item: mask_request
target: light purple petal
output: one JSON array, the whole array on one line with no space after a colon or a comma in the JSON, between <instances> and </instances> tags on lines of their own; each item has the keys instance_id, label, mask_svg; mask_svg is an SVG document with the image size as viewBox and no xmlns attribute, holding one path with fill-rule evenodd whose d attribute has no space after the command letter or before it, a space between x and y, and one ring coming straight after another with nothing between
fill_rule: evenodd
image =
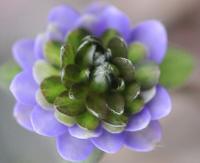
<instances>
[{"instance_id":1,"label":"light purple petal","mask_svg":"<svg viewBox=\"0 0 200 163\"><path fill-rule=\"evenodd\" d=\"M85 129L80 128L78 125L74 125L76 126L73 126L69 128L69 132L71 135L71 136L81 139L86 139L94 137L97 137L101 135L102 133L102 129L103 128L99 127L95 130L94 131L90 131Z\"/></svg>"},{"instance_id":2,"label":"light purple petal","mask_svg":"<svg viewBox=\"0 0 200 163\"><path fill-rule=\"evenodd\" d=\"M78 138L72 137L67 131L66 133L62 135L57 138L57 148L58 152L63 158L64 159L70 161L81 161L87 159L88 156L93 152L94 148L93 144L91 143L89 139L84 139L86 140L80 139L76 139Z\"/></svg>"},{"instance_id":3,"label":"light purple petal","mask_svg":"<svg viewBox=\"0 0 200 163\"><path fill-rule=\"evenodd\" d=\"M135 132L128 132L126 133L125 144L131 149L140 152L147 152L153 150L160 141L161 141L162 133L160 125L158 121L152 121L148 126L148 127L142 130Z\"/></svg>"},{"instance_id":4,"label":"light purple petal","mask_svg":"<svg viewBox=\"0 0 200 163\"><path fill-rule=\"evenodd\" d=\"M67 127L63 125L56 120L54 116L54 112L52 111L47 111L43 109L38 106L36 106L33 111L31 116L31 120L33 127L34 131L39 134L45 136L51 137L55 137L60 135L67 131Z\"/></svg>"},{"instance_id":5,"label":"light purple petal","mask_svg":"<svg viewBox=\"0 0 200 163\"><path fill-rule=\"evenodd\" d=\"M144 108L141 112L137 114L130 117L129 120L128 124L125 130L127 131L131 131L132 132L134 131L138 131L143 129L147 127L151 120L151 116L147 108Z\"/></svg>"},{"instance_id":6,"label":"light purple petal","mask_svg":"<svg viewBox=\"0 0 200 163\"><path fill-rule=\"evenodd\" d=\"M48 19L50 23L56 24L59 28L66 32L67 32L68 29L73 26L77 19L79 18L80 14L72 8L66 5L60 5L62 6L58 6L54 8L50 11Z\"/></svg>"},{"instance_id":7,"label":"light purple petal","mask_svg":"<svg viewBox=\"0 0 200 163\"><path fill-rule=\"evenodd\" d=\"M23 127L28 130L33 131L33 129L30 118L33 108L33 106L25 105L18 102L18 104L17 102L14 108L14 112L13 114L17 122Z\"/></svg>"},{"instance_id":8,"label":"light purple petal","mask_svg":"<svg viewBox=\"0 0 200 163\"><path fill-rule=\"evenodd\" d=\"M26 40L21 40L15 43L13 47L13 53L14 57L17 62L21 67L21 68L26 69L30 69L35 61L36 57L35 59L34 52L34 41L29 39L24 39Z\"/></svg>"},{"instance_id":9,"label":"light purple petal","mask_svg":"<svg viewBox=\"0 0 200 163\"><path fill-rule=\"evenodd\" d=\"M45 43L48 41L47 37L45 33L41 34L40 34L36 37L35 41L34 52L37 59L43 59L44 57L44 52L43 51Z\"/></svg>"},{"instance_id":10,"label":"light purple petal","mask_svg":"<svg viewBox=\"0 0 200 163\"><path fill-rule=\"evenodd\" d=\"M106 7L110 7L109 6L107 3L98 1L97 3L97 1L93 3L86 8L86 13L90 13L96 15L101 14Z\"/></svg>"},{"instance_id":11,"label":"light purple petal","mask_svg":"<svg viewBox=\"0 0 200 163\"><path fill-rule=\"evenodd\" d=\"M36 104L35 95L38 88L38 87L33 78L31 74L32 74L32 71L24 71L15 76L15 77L12 82L10 86L10 90L18 102L22 103L23 104L30 105L34 105Z\"/></svg>"},{"instance_id":12,"label":"light purple petal","mask_svg":"<svg viewBox=\"0 0 200 163\"><path fill-rule=\"evenodd\" d=\"M130 21L128 17L118 9L113 6L107 6L105 7L100 9L98 13L96 12L91 12L87 13L80 17L81 18L77 21L76 26L81 26L86 28L91 31L94 35L99 36L106 30L111 28L117 30L126 40L130 33Z\"/></svg>"},{"instance_id":13,"label":"light purple petal","mask_svg":"<svg viewBox=\"0 0 200 163\"><path fill-rule=\"evenodd\" d=\"M159 22L155 20L151 20L142 23L136 26L133 30L130 37L130 42L138 42L143 43L146 47L149 53L148 56L148 58L154 61L159 64L160 63L161 63L165 55L167 47L167 33L164 26Z\"/></svg>"},{"instance_id":14,"label":"light purple petal","mask_svg":"<svg viewBox=\"0 0 200 163\"><path fill-rule=\"evenodd\" d=\"M168 115L170 112L172 108L171 99L167 91L164 87L160 86L157 86L156 94L154 98L148 103L148 107L152 118L152 120L157 120L162 118Z\"/></svg>"},{"instance_id":15,"label":"light purple petal","mask_svg":"<svg viewBox=\"0 0 200 163\"><path fill-rule=\"evenodd\" d=\"M117 134L113 134L106 131L103 131L102 135L98 136L100 137L94 138L91 139L93 144L98 148L103 151L107 153L115 153L119 151L122 147L124 143L124 135L123 133Z\"/></svg>"}]
</instances>

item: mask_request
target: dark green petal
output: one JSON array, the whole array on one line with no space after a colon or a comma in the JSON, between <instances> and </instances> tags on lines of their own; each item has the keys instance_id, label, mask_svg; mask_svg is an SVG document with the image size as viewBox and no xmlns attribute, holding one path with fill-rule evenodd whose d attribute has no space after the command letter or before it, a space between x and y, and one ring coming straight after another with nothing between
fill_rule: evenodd
<instances>
[{"instance_id":1,"label":"dark green petal","mask_svg":"<svg viewBox=\"0 0 200 163\"><path fill-rule=\"evenodd\" d=\"M67 35L65 43L66 41L67 43L72 45L74 50L75 50L80 46L82 39L88 35L90 35L90 33L86 30L82 28L78 28L80 29L77 29L73 31L72 31Z\"/></svg>"},{"instance_id":2,"label":"dark green petal","mask_svg":"<svg viewBox=\"0 0 200 163\"><path fill-rule=\"evenodd\" d=\"M112 57L114 58L116 57L120 57L127 58L128 51L127 48L126 42L120 37L115 37L113 38L112 38L108 44L108 48L110 49L112 53Z\"/></svg>"},{"instance_id":3,"label":"dark green petal","mask_svg":"<svg viewBox=\"0 0 200 163\"><path fill-rule=\"evenodd\" d=\"M59 76L53 76L48 78L47 78L41 83L40 88L42 92L42 93L47 101L48 102L52 104L52 102L53 104L57 96L65 90L65 88L62 84Z\"/></svg>"},{"instance_id":4,"label":"dark green petal","mask_svg":"<svg viewBox=\"0 0 200 163\"><path fill-rule=\"evenodd\" d=\"M76 50L74 50L72 45L67 42L67 43L64 44L61 49L60 56L61 62L61 66L62 68L68 65L73 64L74 64L75 60L75 54L76 56L75 51Z\"/></svg>"},{"instance_id":5,"label":"dark green petal","mask_svg":"<svg viewBox=\"0 0 200 163\"><path fill-rule=\"evenodd\" d=\"M128 85L125 90L125 95L126 101L133 101L140 93L140 87L137 83L133 83L129 85Z\"/></svg>"},{"instance_id":6,"label":"dark green petal","mask_svg":"<svg viewBox=\"0 0 200 163\"><path fill-rule=\"evenodd\" d=\"M158 65L153 62L144 62L144 63L140 65L136 68L136 72L135 77L137 81L142 87L143 89L147 89L151 88L157 84L158 84L160 75L160 70Z\"/></svg>"},{"instance_id":7,"label":"dark green petal","mask_svg":"<svg viewBox=\"0 0 200 163\"><path fill-rule=\"evenodd\" d=\"M87 99L86 104L87 110L91 113L98 118L103 119L107 116L107 110L108 112L107 105L105 99L99 96L95 95L90 95Z\"/></svg>"},{"instance_id":8,"label":"dark green petal","mask_svg":"<svg viewBox=\"0 0 200 163\"><path fill-rule=\"evenodd\" d=\"M139 112L143 109L144 105L144 100L142 98L138 98L132 101L129 101L127 104L126 112L129 114L134 114Z\"/></svg>"},{"instance_id":9,"label":"dark green petal","mask_svg":"<svg viewBox=\"0 0 200 163\"><path fill-rule=\"evenodd\" d=\"M123 79L115 77L116 76L112 76L111 79L112 84L111 85L113 91L119 91L120 92L124 90L125 88L125 83Z\"/></svg>"},{"instance_id":10,"label":"dark green petal","mask_svg":"<svg viewBox=\"0 0 200 163\"><path fill-rule=\"evenodd\" d=\"M125 58L118 57L113 59L113 64L117 67L120 72L120 73L123 78L124 79L129 82L133 81L134 80L135 72L135 68L131 61Z\"/></svg>"},{"instance_id":11,"label":"dark green petal","mask_svg":"<svg viewBox=\"0 0 200 163\"><path fill-rule=\"evenodd\" d=\"M55 106L58 111L69 116L73 116L71 117L77 116L81 114L85 111L85 108L83 102L80 100L73 100L68 97L68 92L63 92L63 93L59 95L56 99L54 103Z\"/></svg>"},{"instance_id":12,"label":"dark green petal","mask_svg":"<svg viewBox=\"0 0 200 163\"><path fill-rule=\"evenodd\" d=\"M112 113L113 112L115 114L119 115L123 114L124 110L125 102L123 97L118 93L109 93L111 94L107 95L106 101L107 100L108 107Z\"/></svg>"},{"instance_id":13,"label":"dark green petal","mask_svg":"<svg viewBox=\"0 0 200 163\"><path fill-rule=\"evenodd\" d=\"M88 92L88 88L85 84L81 83L77 84L72 85L72 86L69 90L69 98L72 99L79 99L84 100L86 97Z\"/></svg>"},{"instance_id":14,"label":"dark green petal","mask_svg":"<svg viewBox=\"0 0 200 163\"><path fill-rule=\"evenodd\" d=\"M128 51L128 59L132 61L134 63L138 63L145 59L147 56L147 50L144 46L143 44L139 43L134 43L130 45Z\"/></svg>"},{"instance_id":15,"label":"dark green petal","mask_svg":"<svg viewBox=\"0 0 200 163\"><path fill-rule=\"evenodd\" d=\"M45 57L49 63L50 63L58 67L60 66L60 52L62 44L61 42L55 41L50 41L46 43L44 49L44 53Z\"/></svg>"},{"instance_id":16,"label":"dark green petal","mask_svg":"<svg viewBox=\"0 0 200 163\"><path fill-rule=\"evenodd\" d=\"M89 77L89 73L87 69L81 70L79 66L74 64L75 65L69 65L65 67L62 71L62 75L61 77L62 81L66 87L68 87L75 83L81 82L82 81L86 81Z\"/></svg>"},{"instance_id":17,"label":"dark green petal","mask_svg":"<svg viewBox=\"0 0 200 163\"><path fill-rule=\"evenodd\" d=\"M80 127L90 130L94 130L98 127L100 122L99 122L98 118L95 117L95 116L88 112L85 112L85 113L81 115L76 118L78 125L80 125Z\"/></svg>"},{"instance_id":18,"label":"dark green petal","mask_svg":"<svg viewBox=\"0 0 200 163\"><path fill-rule=\"evenodd\" d=\"M107 115L107 116L105 120L103 121L106 123L112 125L110 126L119 127L125 127L127 125L128 119L125 115L118 115L111 112Z\"/></svg>"},{"instance_id":19,"label":"dark green petal","mask_svg":"<svg viewBox=\"0 0 200 163\"><path fill-rule=\"evenodd\" d=\"M101 38L102 41L105 48L106 47L107 49L108 44L112 38L113 38L118 35L119 35L118 32L112 29L108 29L108 30L104 32Z\"/></svg>"}]
</instances>

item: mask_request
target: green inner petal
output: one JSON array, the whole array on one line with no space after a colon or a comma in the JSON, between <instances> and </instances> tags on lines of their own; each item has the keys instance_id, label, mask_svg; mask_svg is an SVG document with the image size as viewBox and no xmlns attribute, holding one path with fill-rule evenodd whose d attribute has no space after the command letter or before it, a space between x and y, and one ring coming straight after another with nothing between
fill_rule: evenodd
<instances>
[{"instance_id":1,"label":"green inner petal","mask_svg":"<svg viewBox=\"0 0 200 163\"><path fill-rule=\"evenodd\" d=\"M140 87L137 83L133 83L129 85L128 85L125 90L125 97L127 101L132 101L136 98L137 98L140 93Z\"/></svg>"},{"instance_id":2,"label":"green inner petal","mask_svg":"<svg viewBox=\"0 0 200 163\"><path fill-rule=\"evenodd\" d=\"M54 67L48 63L44 60L40 60L36 62L33 67L33 74L34 78L39 85L44 79L45 79L51 76L59 76L60 74L59 70Z\"/></svg>"},{"instance_id":3,"label":"green inner petal","mask_svg":"<svg viewBox=\"0 0 200 163\"><path fill-rule=\"evenodd\" d=\"M127 104L126 113L131 114L135 114L139 112L143 109L144 105L144 100L142 98L138 98L132 101L128 101Z\"/></svg>"},{"instance_id":4,"label":"green inner petal","mask_svg":"<svg viewBox=\"0 0 200 163\"><path fill-rule=\"evenodd\" d=\"M44 53L45 57L49 63L52 63L50 64L57 66L55 67L59 67L60 65L60 51L62 44L61 42L55 41L50 41L46 43L44 49Z\"/></svg>"},{"instance_id":5,"label":"green inner petal","mask_svg":"<svg viewBox=\"0 0 200 163\"><path fill-rule=\"evenodd\" d=\"M101 39L103 43L104 47L108 48L106 47L108 47L108 43L109 43L111 39L119 35L117 31L113 29L107 29L109 30L105 31L101 37Z\"/></svg>"},{"instance_id":6,"label":"green inner petal","mask_svg":"<svg viewBox=\"0 0 200 163\"><path fill-rule=\"evenodd\" d=\"M77 117L76 119L79 126L85 129L91 130L95 130L99 125L100 121L95 116L89 112L85 112L85 113Z\"/></svg>"},{"instance_id":7,"label":"green inner petal","mask_svg":"<svg viewBox=\"0 0 200 163\"><path fill-rule=\"evenodd\" d=\"M62 84L59 76L54 76L47 78L41 83L40 88L42 93L47 101L48 102L52 104L53 104L57 96L65 90L65 88Z\"/></svg>"}]
</instances>

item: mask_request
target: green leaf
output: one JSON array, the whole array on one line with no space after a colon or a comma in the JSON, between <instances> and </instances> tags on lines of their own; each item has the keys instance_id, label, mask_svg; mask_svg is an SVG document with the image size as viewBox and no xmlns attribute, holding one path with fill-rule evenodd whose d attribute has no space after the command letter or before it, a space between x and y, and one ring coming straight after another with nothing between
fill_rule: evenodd
<instances>
[{"instance_id":1,"label":"green leaf","mask_svg":"<svg viewBox=\"0 0 200 163\"><path fill-rule=\"evenodd\" d=\"M141 85L142 89L149 89L156 85L159 82L160 72L159 66L153 62L152 62L149 61L145 62L139 65L136 69L135 77L137 82Z\"/></svg>"},{"instance_id":2,"label":"green leaf","mask_svg":"<svg viewBox=\"0 0 200 163\"><path fill-rule=\"evenodd\" d=\"M55 41L50 41L46 43L44 49L44 53L45 57L49 63L58 67L60 66L60 52L62 44L61 42Z\"/></svg>"},{"instance_id":3,"label":"green leaf","mask_svg":"<svg viewBox=\"0 0 200 163\"><path fill-rule=\"evenodd\" d=\"M100 122L94 115L89 112L85 112L85 113L81 115L76 118L78 125L79 125L83 128L90 130L94 130L99 126Z\"/></svg>"},{"instance_id":4,"label":"green leaf","mask_svg":"<svg viewBox=\"0 0 200 163\"><path fill-rule=\"evenodd\" d=\"M13 62L15 61L9 61L0 66L0 87L4 89L8 89L11 82L15 75L19 73L21 70L21 68L15 63Z\"/></svg>"},{"instance_id":5,"label":"green leaf","mask_svg":"<svg viewBox=\"0 0 200 163\"><path fill-rule=\"evenodd\" d=\"M53 104L57 96L61 94L65 89L65 88L61 82L61 80L59 76L53 76L48 78L47 78L41 83L40 88L42 92L42 93L47 101L48 102L52 104Z\"/></svg>"},{"instance_id":6,"label":"green leaf","mask_svg":"<svg viewBox=\"0 0 200 163\"><path fill-rule=\"evenodd\" d=\"M118 57L127 58L128 51L126 43L121 37L115 36L117 37L113 37L108 44L108 48L111 50L112 54L112 56L113 58Z\"/></svg>"},{"instance_id":7,"label":"green leaf","mask_svg":"<svg viewBox=\"0 0 200 163\"><path fill-rule=\"evenodd\" d=\"M125 102L123 96L122 96L118 93L108 93L110 94L106 96L108 97L106 98L109 110L115 114L119 115L123 114L125 105Z\"/></svg>"},{"instance_id":8,"label":"green leaf","mask_svg":"<svg viewBox=\"0 0 200 163\"><path fill-rule=\"evenodd\" d=\"M66 91L62 93L55 99L55 100L54 104L57 110L62 113L72 117L77 116L81 114L85 111L85 108L83 102L81 100L77 100L71 99L67 96L70 94Z\"/></svg>"},{"instance_id":9,"label":"green leaf","mask_svg":"<svg viewBox=\"0 0 200 163\"><path fill-rule=\"evenodd\" d=\"M192 72L194 67L194 61L191 55L187 52L183 50L174 48L170 48L167 53L166 56L160 66L161 74L160 79L160 83L164 86L168 88L173 88L178 87L184 84L184 82L188 79Z\"/></svg>"}]
</instances>

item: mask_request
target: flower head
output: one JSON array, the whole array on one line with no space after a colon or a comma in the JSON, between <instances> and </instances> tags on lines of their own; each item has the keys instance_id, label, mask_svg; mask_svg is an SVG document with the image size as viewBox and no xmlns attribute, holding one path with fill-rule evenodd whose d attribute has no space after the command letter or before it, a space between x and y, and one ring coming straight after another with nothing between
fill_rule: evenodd
<instances>
[{"instance_id":1,"label":"flower head","mask_svg":"<svg viewBox=\"0 0 200 163\"><path fill-rule=\"evenodd\" d=\"M42 135L56 138L58 151L63 158L67 160L76 161L84 160L91 154L95 147L107 153L115 153L121 149L124 145L136 151L149 151L154 149L156 145L161 139L161 129L158 120L168 115L171 109L171 102L167 91L159 83L160 70L159 65L164 58L167 46L167 35L165 29L161 23L154 20L146 21L132 28L130 21L126 15L113 6L96 3L92 5L82 14L67 6L58 6L51 11L48 18L49 23L46 31L32 40L28 39L19 41L14 45L13 50L14 57L23 70L23 71L14 78L11 84L10 88L17 101L14 111L14 116L21 125L27 129Z\"/></svg>"}]
</instances>

